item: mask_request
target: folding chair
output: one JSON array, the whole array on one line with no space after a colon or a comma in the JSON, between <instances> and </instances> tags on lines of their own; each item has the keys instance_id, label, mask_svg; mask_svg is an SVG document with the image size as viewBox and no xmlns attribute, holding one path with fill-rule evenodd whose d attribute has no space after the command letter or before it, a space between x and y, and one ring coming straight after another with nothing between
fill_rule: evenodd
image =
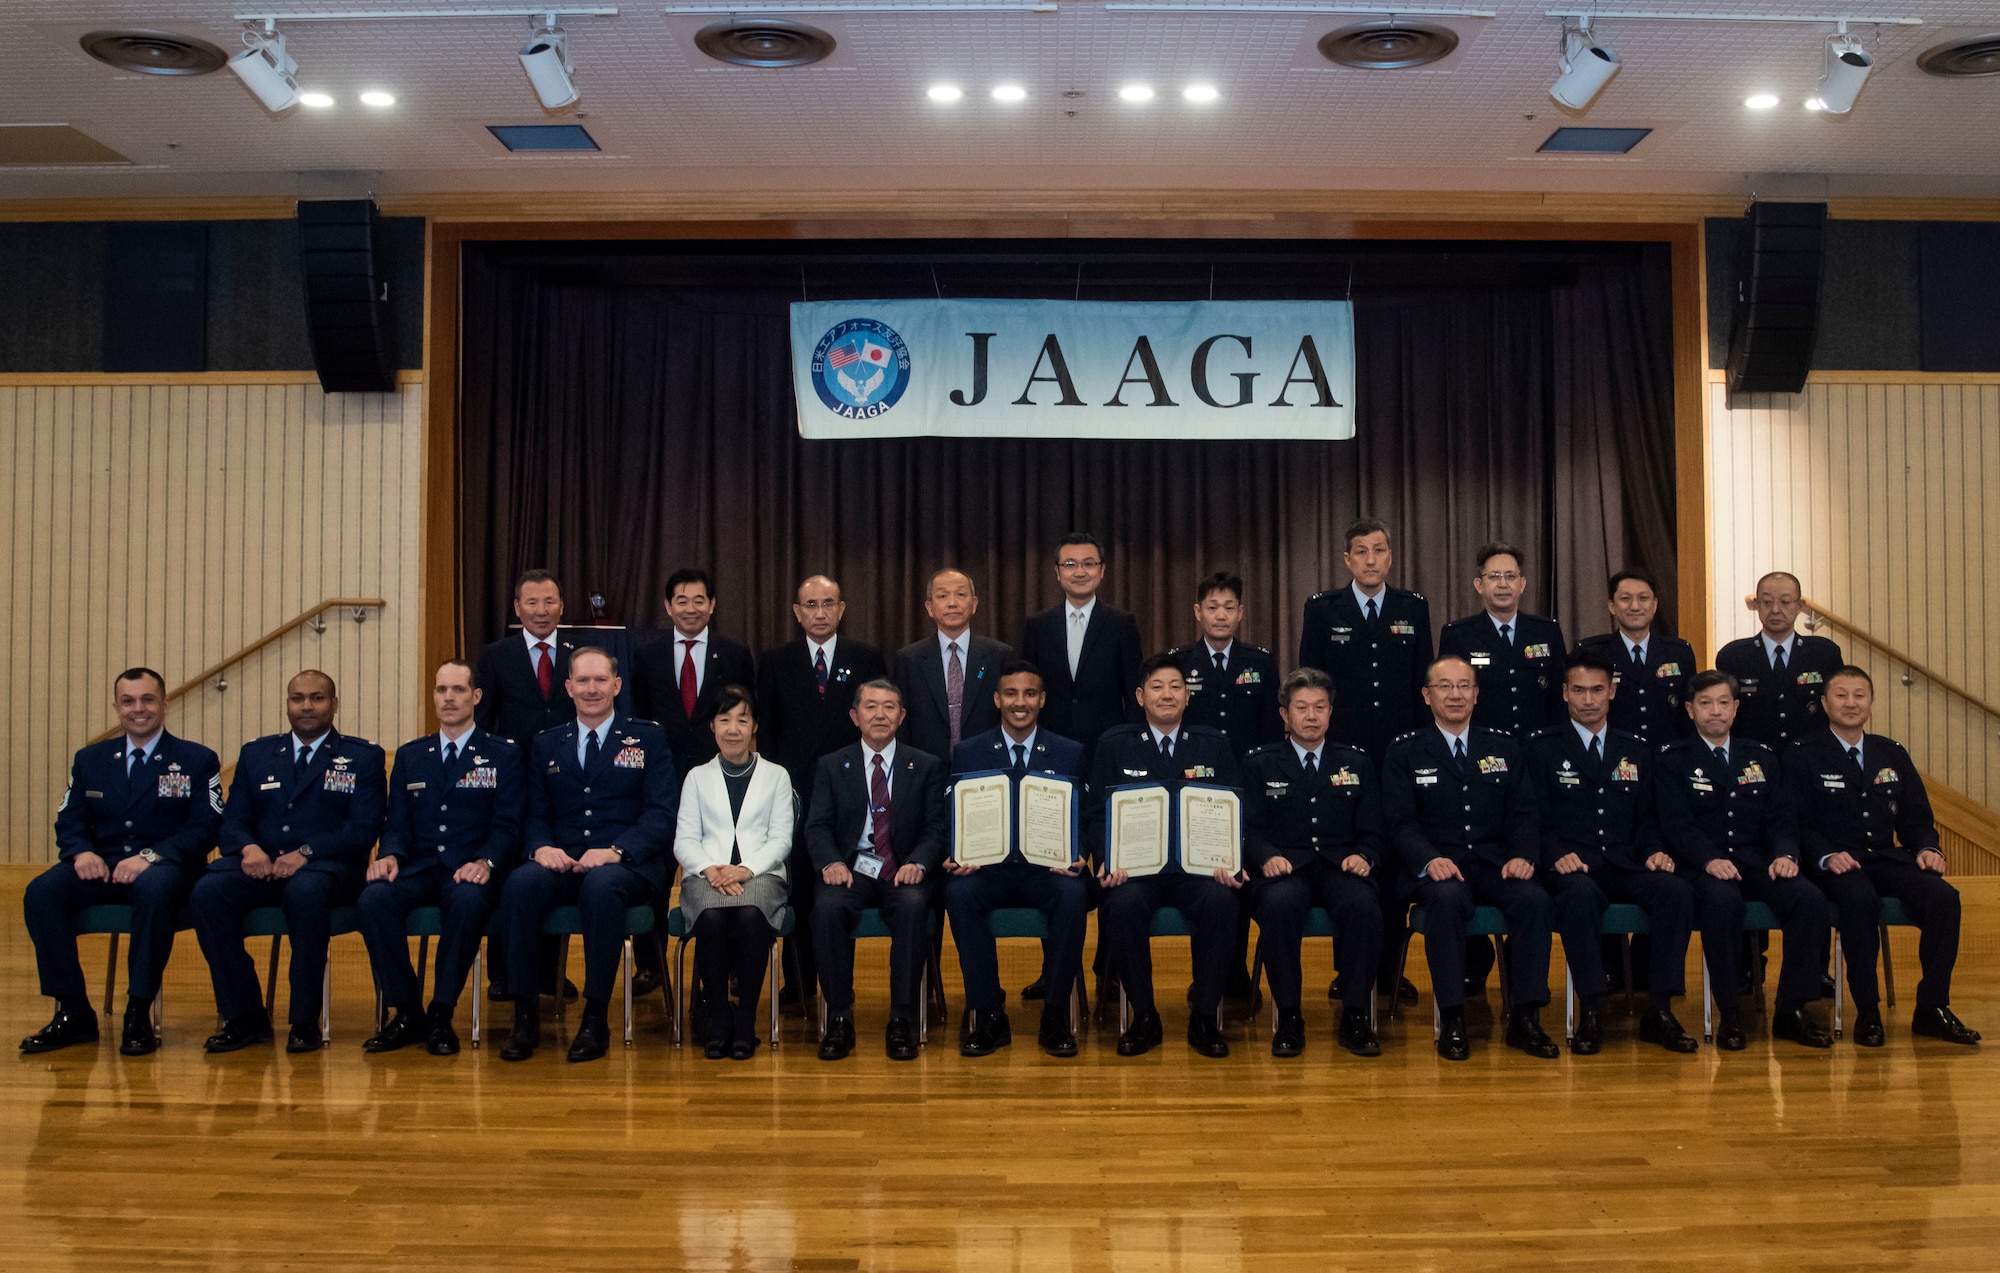
<instances>
[{"instance_id":1,"label":"folding chair","mask_svg":"<svg viewBox=\"0 0 2000 1273\"><path fill-rule=\"evenodd\" d=\"M73 915L77 935L107 935L109 939L103 1011L107 1017L115 1014L115 989L119 967L121 936L130 935L133 907L122 904L104 904L85 907ZM163 1004L164 988L152 1001L152 1021L156 1032L164 1024ZM176 919L176 932L190 931L192 923L184 909Z\"/></svg>"},{"instance_id":2,"label":"folding chair","mask_svg":"<svg viewBox=\"0 0 2000 1273\"><path fill-rule=\"evenodd\" d=\"M1191 940L1193 935L1192 928L1183 912L1174 907L1162 906L1154 910L1149 937L1153 939L1164 937L1186 937ZM1130 1025L1130 1006L1122 979L1119 984L1119 1028L1121 1036ZM1216 1013L1216 1025L1219 1030L1224 1027L1224 1014L1221 1006L1218 1002Z\"/></svg>"},{"instance_id":3,"label":"folding chair","mask_svg":"<svg viewBox=\"0 0 2000 1273\"><path fill-rule=\"evenodd\" d=\"M1889 927L1916 927L1908 917L1899 899L1880 897L1880 934L1879 943L1886 1003L1892 1009L1896 1004ZM1844 949L1840 938L1837 909L1829 902L1829 921L1832 931L1834 998L1832 1018L1833 1035L1837 1039L1842 1037L1846 982Z\"/></svg>"},{"instance_id":4,"label":"folding chair","mask_svg":"<svg viewBox=\"0 0 2000 1273\"><path fill-rule=\"evenodd\" d=\"M939 930L938 910L932 908L927 919L928 931L923 946L923 966L919 970L919 1044L928 1045L928 1024L931 1001L929 983L935 959L936 941ZM879 908L862 909L853 934L854 939L889 939L892 935ZM827 1021L827 1007L823 994L819 999L819 1034L823 1039Z\"/></svg>"},{"instance_id":5,"label":"folding chair","mask_svg":"<svg viewBox=\"0 0 2000 1273\"><path fill-rule=\"evenodd\" d=\"M1336 935L1329 914L1323 907L1310 907L1301 938L1332 938ZM1263 975L1262 932L1260 925L1259 937L1253 948L1253 963L1251 973L1251 982L1253 989L1258 986ZM1377 1027L1377 995L1370 993L1369 1015L1371 1031ZM1271 1031L1274 1038L1277 1026L1277 1009L1275 1002L1271 1000Z\"/></svg>"},{"instance_id":6,"label":"folding chair","mask_svg":"<svg viewBox=\"0 0 2000 1273\"><path fill-rule=\"evenodd\" d=\"M1504 944L1508 931L1503 911L1496 907L1476 906L1461 936L1496 938ZM1425 931L1426 915L1421 905L1411 907L1409 926L1398 963L1399 980L1406 969L1409 949L1415 935L1425 933L1427 942L1431 939ZM1502 1000L1503 1015L1512 1001L1504 946L1497 953L1495 964ZM1433 1017L1434 1039L1442 1036L1442 1017L1433 986Z\"/></svg>"},{"instance_id":7,"label":"folding chair","mask_svg":"<svg viewBox=\"0 0 2000 1273\"><path fill-rule=\"evenodd\" d=\"M282 907L256 907L245 915L245 937L271 937L271 946L266 975L265 1011L275 1020L275 997L280 942L289 935ZM322 1002L320 1025L322 1043L331 1042L332 952L330 947L323 971ZM336 937L359 932L358 910L351 906L333 907L330 913L330 936Z\"/></svg>"},{"instance_id":8,"label":"folding chair","mask_svg":"<svg viewBox=\"0 0 2000 1273\"><path fill-rule=\"evenodd\" d=\"M1026 939L1045 940L1048 934L1046 920L1042 911L1032 907L995 908L987 917L989 930L995 939ZM1080 1031L1088 1013L1088 997L1081 975L1074 977L1069 1015L1072 1032ZM972 1011L968 1005L961 1014L961 1036L969 1029Z\"/></svg>"},{"instance_id":9,"label":"folding chair","mask_svg":"<svg viewBox=\"0 0 2000 1273\"><path fill-rule=\"evenodd\" d=\"M1707 954L1704 947L1701 963L1703 990L1703 1039L1712 1043L1714 1036L1715 1003ZM1746 902L1743 928L1745 932L1773 931L1780 927L1774 914L1766 904L1757 902ZM1752 964L1753 976L1756 988L1760 991L1763 983L1763 965L1761 958Z\"/></svg>"},{"instance_id":10,"label":"folding chair","mask_svg":"<svg viewBox=\"0 0 2000 1273\"><path fill-rule=\"evenodd\" d=\"M1630 939L1636 935L1649 933L1649 921L1642 907L1626 904L1608 905L1600 930L1603 935L1620 937L1627 1005L1636 1001ZM1566 983L1565 1028L1566 1038L1574 1039L1577 1011L1573 973L1565 950L1565 979Z\"/></svg>"},{"instance_id":11,"label":"folding chair","mask_svg":"<svg viewBox=\"0 0 2000 1273\"><path fill-rule=\"evenodd\" d=\"M693 934L680 907L675 905L668 914L668 937L676 942L674 980L679 984L678 1003L674 1013L674 1045L682 1046L691 993L689 981L686 976L686 951ZM785 940L795 930L796 912L794 908L786 906L781 927L772 944L766 980L769 993L769 1045L774 1049L779 1046L779 979L781 975L781 952ZM794 950L792 971L802 985L804 979ZM802 997L801 1019L811 1020Z\"/></svg>"}]
</instances>

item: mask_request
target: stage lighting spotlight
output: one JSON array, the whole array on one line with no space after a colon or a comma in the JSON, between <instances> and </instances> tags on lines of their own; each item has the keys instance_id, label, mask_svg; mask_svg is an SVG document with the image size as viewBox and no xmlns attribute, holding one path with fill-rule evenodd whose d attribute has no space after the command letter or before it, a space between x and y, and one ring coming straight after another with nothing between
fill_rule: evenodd
<instances>
[{"instance_id":1,"label":"stage lighting spotlight","mask_svg":"<svg viewBox=\"0 0 2000 1273\"><path fill-rule=\"evenodd\" d=\"M300 94L299 99L300 104L310 108L319 109L331 107L335 99L329 94L323 92L309 91Z\"/></svg>"},{"instance_id":2,"label":"stage lighting spotlight","mask_svg":"<svg viewBox=\"0 0 2000 1273\"><path fill-rule=\"evenodd\" d=\"M927 91L928 98L933 101L943 103L955 102L963 98L963 91L959 86L947 83L939 83L931 86Z\"/></svg>"},{"instance_id":3,"label":"stage lighting spotlight","mask_svg":"<svg viewBox=\"0 0 2000 1273\"><path fill-rule=\"evenodd\" d=\"M581 96L573 82L573 68L568 54L566 33L555 22L551 13L536 28L527 45L519 51L519 59L543 107L552 110L573 105Z\"/></svg>"},{"instance_id":4,"label":"stage lighting spotlight","mask_svg":"<svg viewBox=\"0 0 2000 1273\"><path fill-rule=\"evenodd\" d=\"M1026 100L1027 94L1025 88L1019 85L1008 84L997 86L991 90L991 96L997 101L1005 103L1016 103Z\"/></svg>"},{"instance_id":5,"label":"stage lighting spotlight","mask_svg":"<svg viewBox=\"0 0 2000 1273\"><path fill-rule=\"evenodd\" d=\"M1590 35L1588 19L1584 19L1578 28L1564 31L1564 51L1558 62L1559 76L1548 92L1559 105L1578 111L1586 109L1621 68L1621 62L1613 50L1595 41Z\"/></svg>"},{"instance_id":6,"label":"stage lighting spotlight","mask_svg":"<svg viewBox=\"0 0 2000 1273\"><path fill-rule=\"evenodd\" d=\"M396 98L388 92L379 90L364 91L360 96L362 103L369 106L378 108L391 106L395 104Z\"/></svg>"},{"instance_id":7,"label":"stage lighting spotlight","mask_svg":"<svg viewBox=\"0 0 2000 1273\"><path fill-rule=\"evenodd\" d=\"M1155 94L1153 89L1148 85L1141 83L1130 83L1118 89L1118 96L1123 100L1130 103L1141 103L1151 100Z\"/></svg>"},{"instance_id":8,"label":"stage lighting spotlight","mask_svg":"<svg viewBox=\"0 0 2000 1273\"><path fill-rule=\"evenodd\" d=\"M1817 98L1821 109L1830 114L1844 114L1851 111L1859 94L1873 69L1873 58L1864 50L1858 38L1843 32L1826 41L1822 76L1819 82Z\"/></svg>"},{"instance_id":9,"label":"stage lighting spotlight","mask_svg":"<svg viewBox=\"0 0 2000 1273\"><path fill-rule=\"evenodd\" d=\"M1183 97L1189 102L1199 104L1206 104L1215 102L1219 97L1219 92L1214 86L1205 84L1196 84L1186 87L1183 91Z\"/></svg>"},{"instance_id":10,"label":"stage lighting spotlight","mask_svg":"<svg viewBox=\"0 0 2000 1273\"><path fill-rule=\"evenodd\" d=\"M295 77L297 62L286 53L284 36L268 30L263 33L245 31L244 38L247 47L228 61L228 67L268 110L274 113L285 111L300 102L300 93Z\"/></svg>"},{"instance_id":11,"label":"stage lighting spotlight","mask_svg":"<svg viewBox=\"0 0 2000 1273\"><path fill-rule=\"evenodd\" d=\"M1754 110L1766 110L1776 107L1780 101L1778 95L1767 93L1757 93L1745 99L1744 104L1747 108Z\"/></svg>"}]
</instances>

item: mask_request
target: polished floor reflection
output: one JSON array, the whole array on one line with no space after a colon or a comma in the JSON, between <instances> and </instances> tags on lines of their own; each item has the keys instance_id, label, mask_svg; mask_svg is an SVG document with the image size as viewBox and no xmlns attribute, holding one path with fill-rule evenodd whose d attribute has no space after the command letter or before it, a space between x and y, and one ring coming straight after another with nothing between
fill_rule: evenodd
<instances>
[{"instance_id":1,"label":"polished floor reflection","mask_svg":"<svg viewBox=\"0 0 2000 1273\"><path fill-rule=\"evenodd\" d=\"M359 938L335 939L335 1046L299 1059L265 1048L214 1059L199 1051L213 1014L200 954L187 934L168 973L166 1050L141 1060L117 1056L114 1019L100 1046L8 1061L0 1123L0 1269L505 1269L1074 1271L1539 1268L1992 1268L2000 1228L2000 880L1971 880L1956 998L1961 1015L1996 1041L1980 1052L1909 1038L1906 1012L1915 977L1913 934L1897 934L1899 990L1886 1050L1813 1053L1754 1034L1749 1052L1678 1057L1636 1044L1624 1009L1614 1011L1603 1056L1536 1062L1479 1037L1472 1062L1451 1066L1431 1052L1428 1001L1384 1028L1385 1056L1363 1062L1336 1048L1326 1001L1307 1005L1314 1032L1304 1059L1276 1062L1239 1022L1227 1061L1200 1059L1179 1042L1173 1013L1165 1049L1121 1062L1100 1032L1074 1061L1052 1061L1032 1047L1033 1016L1017 1014L1015 1046L979 1062L959 1058L948 1026L914 1064L881 1056L882 947L862 945L861 1049L836 1066L817 1061L794 1014L779 1049L738 1064L671 1047L656 999L640 1007L638 1045L575 1067L551 1047L523 1066L502 1064L490 1048L449 1059L360 1053L373 1002ZM0 928L0 1028L10 1043L47 1020L18 917ZM1161 1003L1186 977L1185 943L1160 942ZM1003 943L1005 983L1016 989L1032 975L1032 944ZM0 898L15 917L28 871L5 869ZM1324 987L1331 959L1325 941L1311 943L1307 978ZM102 977L103 938L86 938L85 967Z\"/></svg>"}]
</instances>

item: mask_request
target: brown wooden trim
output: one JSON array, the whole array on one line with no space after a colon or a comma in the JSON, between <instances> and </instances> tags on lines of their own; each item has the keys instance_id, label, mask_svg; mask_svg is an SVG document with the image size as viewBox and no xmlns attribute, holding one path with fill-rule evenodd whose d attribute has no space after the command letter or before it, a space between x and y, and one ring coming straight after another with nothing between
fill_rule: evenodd
<instances>
[{"instance_id":1,"label":"brown wooden trim","mask_svg":"<svg viewBox=\"0 0 2000 1273\"><path fill-rule=\"evenodd\" d=\"M1929 372L1902 370L1814 370L1808 374L1807 384L1850 385L1985 385L2000 384L2000 372ZM1727 369L1709 368L1705 372L1705 384L1727 384Z\"/></svg>"},{"instance_id":2,"label":"brown wooden trim","mask_svg":"<svg viewBox=\"0 0 2000 1273\"><path fill-rule=\"evenodd\" d=\"M199 196L195 197L0 199L0 222L78 222L218 220L291 220L296 214L297 196Z\"/></svg>"},{"instance_id":3,"label":"brown wooden trim","mask_svg":"<svg viewBox=\"0 0 2000 1273\"><path fill-rule=\"evenodd\" d=\"M1858 638L1894 661L1904 664L1909 670L1994 717L2000 717L2000 709L1974 693L1840 615L1802 596L1800 602L1803 611L1812 614ZM1744 596L1745 609L1755 610L1755 594Z\"/></svg>"},{"instance_id":4,"label":"brown wooden trim","mask_svg":"<svg viewBox=\"0 0 2000 1273\"><path fill-rule=\"evenodd\" d=\"M459 520L458 385L459 270L461 238L456 227L435 221L427 223L425 263L425 362L430 378L423 406L423 458L419 577L418 581L420 668L434 668L447 659L464 656ZM422 716L434 729L437 720L427 687L420 690ZM420 671L418 685L427 685Z\"/></svg>"},{"instance_id":5,"label":"brown wooden trim","mask_svg":"<svg viewBox=\"0 0 2000 1273\"><path fill-rule=\"evenodd\" d=\"M316 371L273 371L144 372L128 373L74 372L42 372L0 373L0 387L152 386L157 385L316 385L320 382ZM425 373L422 369L397 371L396 382L399 388L425 384Z\"/></svg>"},{"instance_id":6,"label":"brown wooden trim","mask_svg":"<svg viewBox=\"0 0 2000 1273\"><path fill-rule=\"evenodd\" d=\"M1680 635L1694 646L1698 662L1705 667L1712 657L1712 537L1708 508L1708 426L1702 370L1706 362L1705 234L1699 224L1679 227L1670 241L1672 281L1673 382L1674 400L1678 624Z\"/></svg>"}]
</instances>

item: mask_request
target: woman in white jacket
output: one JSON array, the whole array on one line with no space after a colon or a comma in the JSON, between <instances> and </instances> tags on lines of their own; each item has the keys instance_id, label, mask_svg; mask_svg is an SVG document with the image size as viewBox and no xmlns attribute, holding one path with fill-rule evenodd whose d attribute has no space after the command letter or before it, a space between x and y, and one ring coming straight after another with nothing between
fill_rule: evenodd
<instances>
[{"instance_id":1,"label":"woman in white jacket","mask_svg":"<svg viewBox=\"0 0 2000 1273\"><path fill-rule=\"evenodd\" d=\"M786 860L792 850L796 800L785 768L757 757L755 706L750 690L731 684L720 691L712 727L720 754L688 772L681 796L674 853L683 871L679 904L694 940L698 995L695 1022L704 1033L706 1058L749 1059L760 1042L754 1025L771 946L784 922L789 892ZM728 998L732 977L739 996L734 1006Z\"/></svg>"}]
</instances>

